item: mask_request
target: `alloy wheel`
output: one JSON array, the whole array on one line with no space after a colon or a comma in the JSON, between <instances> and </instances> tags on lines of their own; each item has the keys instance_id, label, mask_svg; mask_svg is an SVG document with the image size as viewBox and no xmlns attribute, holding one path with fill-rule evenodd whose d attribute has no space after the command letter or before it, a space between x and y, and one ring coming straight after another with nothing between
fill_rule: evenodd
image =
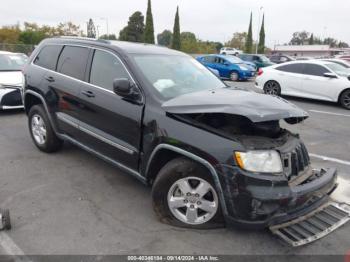
<instances>
[{"instance_id":1,"label":"alloy wheel","mask_svg":"<svg viewBox=\"0 0 350 262\"><path fill-rule=\"evenodd\" d=\"M40 115L36 114L32 117L31 123L32 133L35 140L39 145L41 145L45 144L47 136L47 132L45 124L43 119Z\"/></svg>"},{"instance_id":2,"label":"alloy wheel","mask_svg":"<svg viewBox=\"0 0 350 262\"><path fill-rule=\"evenodd\" d=\"M234 72L230 74L230 80L233 81L237 81L238 79L238 74Z\"/></svg>"},{"instance_id":3,"label":"alloy wheel","mask_svg":"<svg viewBox=\"0 0 350 262\"><path fill-rule=\"evenodd\" d=\"M344 107L346 107L348 109L350 109L350 92L348 92L344 95L343 100L343 102L342 100Z\"/></svg>"},{"instance_id":4,"label":"alloy wheel","mask_svg":"<svg viewBox=\"0 0 350 262\"><path fill-rule=\"evenodd\" d=\"M279 95L280 88L278 83L274 81L270 81L268 82L267 82L264 89L266 94L273 95Z\"/></svg>"},{"instance_id":5,"label":"alloy wheel","mask_svg":"<svg viewBox=\"0 0 350 262\"><path fill-rule=\"evenodd\" d=\"M200 178L196 177L188 177L179 180L175 182L169 190L167 199L169 208L173 215L179 220L184 223L194 225L198 225L203 224L207 222L214 217L218 210L218 198L216 192L210 183Z\"/></svg>"}]
</instances>

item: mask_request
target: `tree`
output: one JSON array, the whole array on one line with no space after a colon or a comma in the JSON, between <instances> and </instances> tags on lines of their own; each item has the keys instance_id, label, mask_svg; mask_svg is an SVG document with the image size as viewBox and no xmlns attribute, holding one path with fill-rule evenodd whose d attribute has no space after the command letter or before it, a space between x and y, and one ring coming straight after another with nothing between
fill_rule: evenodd
<instances>
[{"instance_id":1,"label":"tree","mask_svg":"<svg viewBox=\"0 0 350 262\"><path fill-rule=\"evenodd\" d=\"M18 42L19 36L21 31L19 25L15 25L11 26L3 26L0 30L0 42L3 43L14 43Z\"/></svg>"},{"instance_id":2,"label":"tree","mask_svg":"<svg viewBox=\"0 0 350 262\"><path fill-rule=\"evenodd\" d=\"M247 37L247 32L235 32L233 35L232 39L226 43L225 42L225 46L232 47L237 49L244 50L245 49L245 45Z\"/></svg>"},{"instance_id":3,"label":"tree","mask_svg":"<svg viewBox=\"0 0 350 262\"><path fill-rule=\"evenodd\" d=\"M323 44L328 45L333 48L338 46L338 40L335 39L330 37L328 37L324 39Z\"/></svg>"},{"instance_id":4,"label":"tree","mask_svg":"<svg viewBox=\"0 0 350 262\"><path fill-rule=\"evenodd\" d=\"M310 37L310 33L306 31L300 31L302 32L297 32L293 33L293 36L290 42L291 45L303 45L307 43L308 43L309 37Z\"/></svg>"},{"instance_id":5,"label":"tree","mask_svg":"<svg viewBox=\"0 0 350 262\"><path fill-rule=\"evenodd\" d=\"M264 14L263 17L262 24L259 37L258 52L260 54L264 54L265 52L265 30L264 25L265 21L264 18Z\"/></svg>"},{"instance_id":6,"label":"tree","mask_svg":"<svg viewBox=\"0 0 350 262\"><path fill-rule=\"evenodd\" d=\"M188 53L197 53L197 40L195 34L191 32L183 32L180 34L181 44L181 51Z\"/></svg>"},{"instance_id":7,"label":"tree","mask_svg":"<svg viewBox=\"0 0 350 262\"><path fill-rule=\"evenodd\" d=\"M153 44L155 43L154 32L154 28L152 11L151 6L151 0L148 0L148 4L146 18L145 34L144 39L146 44L147 43Z\"/></svg>"},{"instance_id":8,"label":"tree","mask_svg":"<svg viewBox=\"0 0 350 262\"><path fill-rule=\"evenodd\" d=\"M103 36L102 34L99 38L99 39L112 40L117 40L117 38L115 34L108 34L110 35L105 34Z\"/></svg>"},{"instance_id":9,"label":"tree","mask_svg":"<svg viewBox=\"0 0 350 262\"><path fill-rule=\"evenodd\" d=\"M83 34L82 30L81 30L79 25L75 25L75 24L69 21L70 22L60 23L59 24L56 29L58 35L67 36L83 36Z\"/></svg>"},{"instance_id":10,"label":"tree","mask_svg":"<svg viewBox=\"0 0 350 262\"><path fill-rule=\"evenodd\" d=\"M339 41L338 46L340 48L349 48L349 44L345 42Z\"/></svg>"},{"instance_id":11,"label":"tree","mask_svg":"<svg viewBox=\"0 0 350 262\"><path fill-rule=\"evenodd\" d=\"M96 38L96 29L93 21L90 17L88 24L87 25L87 37L90 38Z\"/></svg>"},{"instance_id":12,"label":"tree","mask_svg":"<svg viewBox=\"0 0 350 262\"><path fill-rule=\"evenodd\" d=\"M248 53L252 53L253 44L253 40L252 23L252 12L250 16L250 21L248 31L247 37L245 45L245 52Z\"/></svg>"},{"instance_id":13,"label":"tree","mask_svg":"<svg viewBox=\"0 0 350 262\"><path fill-rule=\"evenodd\" d=\"M181 48L181 44L180 27L179 11L179 7L177 7L177 11L176 12L174 25L173 32L172 47L173 49L180 50Z\"/></svg>"},{"instance_id":14,"label":"tree","mask_svg":"<svg viewBox=\"0 0 350 262\"><path fill-rule=\"evenodd\" d=\"M172 37L173 35L171 31L169 30L164 30L163 32L157 35L157 41L159 45L170 47L170 46L172 42Z\"/></svg>"},{"instance_id":15,"label":"tree","mask_svg":"<svg viewBox=\"0 0 350 262\"><path fill-rule=\"evenodd\" d=\"M314 38L314 34L312 33L309 39L309 45L314 45L314 41L315 43Z\"/></svg>"},{"instance_id":16,"label":"tree","mask_svg":"<svg viewBox=\"0 0 350 262\"><path fill-rule=\"evenodd\" d=\"M121 30L119 36L119 40L125 41L136 42L143 42L144 40L145 25L144 24L144 17L141 12L138 11L134 13L129 17L128 25Z\"/></svg>"}]
</instances>

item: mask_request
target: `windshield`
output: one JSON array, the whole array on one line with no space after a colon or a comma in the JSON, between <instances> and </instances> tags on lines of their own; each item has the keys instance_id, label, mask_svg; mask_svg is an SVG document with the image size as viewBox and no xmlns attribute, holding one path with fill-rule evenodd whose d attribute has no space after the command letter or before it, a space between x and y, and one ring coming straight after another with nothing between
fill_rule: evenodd
<instances>
[{"instance_id":1,"label":"windshield","mask_svg":"<svg viewBox=\"0 0 350 262\"><path fill-rule=\"evenodd\" d=\"M237 64L238 63L244 63L240 58L233 56L226 56L225 59L231 63Z\"/></svg>"},{"instance_id":2,"label":"windshield","mask_svg":"<svg viewBox=\"0 0 350 262\"><path fill-rule=\"evenodd\" d=\"M134 58L136 64L146 78L153 86L163 98L167 100L184 94L206 90L210 90L225 87L224 83L220 80L204 66L193 58L185 56L152 55L135 55Z\"/></svg>"},{"instance_id":3,"label":"windshield","mask_svg":"<svg viewBox=\"0 0 350 262\"><path fill-rule=\"evenodd\" d=\"M27 63L28 59L28 58L26 55L22 54L0 54L0 71L20 71L22 70L24 65Z\"/></svg>"},{"instance_id":4,"label":"windshield","mask_svg":"<svg viewBox=\"0 0 350 262\"><path fill-rule=\"evenodd\" d=\"M260 56L261 61L266 62L270 62L270 60L265 56Z\"/></svg>"},{"instance_id":5,"label":"windshield","mask_svg":"<svg viewBox=\"0 0 350 262\"><path fill-rule=\"evenodd\" d=\"M342 66L338 64L334 63L329 63L325 65L330 68L333 71L340 76L348 77L350 75L350 71L349 69Z\"/></svg>"}]
</instances>

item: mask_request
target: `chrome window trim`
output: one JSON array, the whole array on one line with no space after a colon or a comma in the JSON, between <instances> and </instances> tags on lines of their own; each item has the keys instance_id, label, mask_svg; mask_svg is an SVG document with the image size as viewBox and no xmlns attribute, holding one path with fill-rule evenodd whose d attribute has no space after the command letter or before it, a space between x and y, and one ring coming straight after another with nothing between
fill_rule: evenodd
<instances>
[{"instance_id":1,"label":"chrome window trim","mask_svg":"<svg viewBox=\"0 0 350 262\"><path fill-rule=\"evenodd\" d=\"M103 49L96 47L87 46L75 44L62 44L51 43L43 45L43 49L46 46L63 46L61 47L67 46L80 47L85 48L102 51L109 53L117 58L124 68L135 86L136 86L142 95L141 94L142 99L141 103L144 103L144 96L142 90L138 86L134 78L131 74L127 67L126 67L124 63L119 57L119 56L112 52L108 50ZM118 96L114 92L110 90L90 83L70 76L61 73L35 64L34 63L35 60L40 53L40 50L37 55L33 58L30 64L32 66L38 67L40 68L54 73L68 78L82 83L87 84L90 86L101 90L115 95Z\"/></svg>"},{"instance_id":2,"label":"chrome window trim","mask_svg":"<svg viewBox=\"0 0 350 262\"><path fill-rule=\"evenodd\" d=\"M177 147L167 144L158 144L152 152L148 161L146 168L146 178L147 176L149 171L150 165L155 155L159 150L164 149L170 150L185 156L197 162L202 164L209 170L212 175L217 191L218 190L217 194L218 193L222 209L224 214L227 215L228 213L222 188L220 182L219 177L215 169L209 162L202 158L192 153Z\"/></svg>"},{"instance_id":3,"label":"chrome window trim","mask_svg":"<svg viewBox=\"0 0 350 262\"><path fill-rule=\"evenodd\" d=\"M89 135L92 136L101 141L129 154L132 155L136 152L135 151L124 146L103 136L92 131L87 128L83 127L84 126L79 125L80 120L77 120L76 122L71 119L68 119L72 117L67 117L66 114L59 112L57 113L56 114L57 118L66 123L67 124L71 125L71 126L76 128Z\"/></svg>"}]
</instances>

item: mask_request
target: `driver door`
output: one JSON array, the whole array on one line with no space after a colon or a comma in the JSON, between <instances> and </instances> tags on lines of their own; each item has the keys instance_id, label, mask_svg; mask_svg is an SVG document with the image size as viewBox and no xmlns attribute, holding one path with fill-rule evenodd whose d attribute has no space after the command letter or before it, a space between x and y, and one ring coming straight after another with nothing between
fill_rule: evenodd
<instances>
[{"instance_id":1,"label":"driver door","mask_svg":"<svg viewBox=\"0 0 350 262\"><path fill-rule=\"evenodd\" d=\"M126 78L133 82L133 80L120 58L115 54L108 51L100 50L94 50L91 56L88 71L91 73L87 76L86 83L82 87L79 95L81 108L80 111L80 128L83 134L82 140L84 144L104 155L136 171L138 167L139 154L141 137L141 125L143 105L133 103L124 99L113 92L113 81L117 78Z\"/></svg>"}]
</instances>

